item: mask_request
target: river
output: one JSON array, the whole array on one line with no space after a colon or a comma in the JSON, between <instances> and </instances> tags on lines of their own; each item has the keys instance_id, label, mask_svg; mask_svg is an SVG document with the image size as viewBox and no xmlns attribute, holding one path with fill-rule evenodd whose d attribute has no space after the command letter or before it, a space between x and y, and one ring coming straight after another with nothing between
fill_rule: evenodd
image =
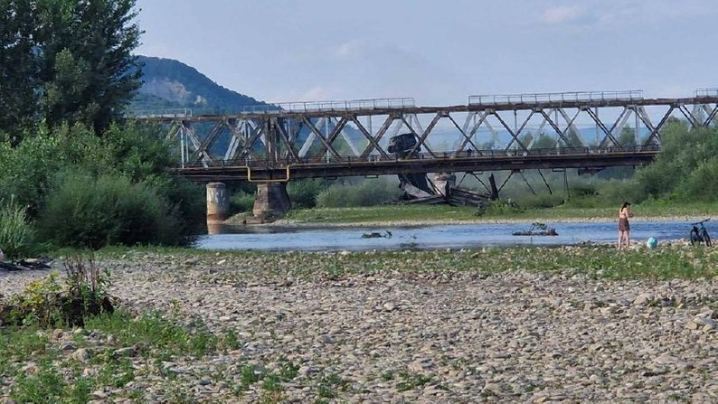
<instances>
[{"instance_id":1,"label":"river","mask_svg":"<svg viewBox=\"0 0 718 404\"><path fill-rule=\"evenodd\" d=\"M513 236L512 232L529 230L530 224L515 223L497 224L464 224L388 227L299 227L227 226L224 230L225 234L206 235L199 238L195 247L202 249L219 250L285 251L351 251L460 248L474 248L488 246L536 245L541 246L573 245L585 243L615 243L617 238L617 226L615 222L563 222L549 225L557 230L558 236ZM688 238L691 222L681 221L632 222L631 242L644 242L651 237L657 238L659 245L663 241ZM364 233L378 232L385 238L363 238Z\"/></svg>"}]
</instances>

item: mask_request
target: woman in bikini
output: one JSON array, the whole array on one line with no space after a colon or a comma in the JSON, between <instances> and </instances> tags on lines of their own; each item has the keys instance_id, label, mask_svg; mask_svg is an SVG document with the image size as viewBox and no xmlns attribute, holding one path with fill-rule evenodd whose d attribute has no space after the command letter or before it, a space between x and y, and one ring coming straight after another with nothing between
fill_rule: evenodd
<instances>
[{"instance_id":1,"label":"woman in bikini","mask_svg":"<svg viewBox=\"0 0 718 404\"><path fill-rule=\"evenodd\" d=\"M624 202L624 203L619 211L618 230L619 230L618 243L618 249L622 249L622 244L625 239L625 245L626 247L630 246L630 226L628 218L631 216L630 209L630 202Z\"/></svg>"}]
</instances>

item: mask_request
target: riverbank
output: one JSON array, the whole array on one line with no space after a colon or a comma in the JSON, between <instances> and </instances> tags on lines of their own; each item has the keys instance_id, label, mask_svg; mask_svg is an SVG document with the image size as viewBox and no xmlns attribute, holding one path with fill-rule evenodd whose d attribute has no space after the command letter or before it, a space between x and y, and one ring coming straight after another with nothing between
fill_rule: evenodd
<instances>
[{"instance_id":1,"label":"riverbank","mask_svg":"<svg viewBox=\"0 0 718 404\"><path fill-rule=\"evenodd\" d=\"M479 216L475 208L467 207L435 206L401 205L354 208L320 208L291 211L287 217L269 223L257 224L252 226L285 227L309 227L313 226L332 227L372 227L419 226L461 224L472 224L533 223L604 222L617 221L617 209L607 208L559 208L526 210L507 210L503 212L488 212ZM683 221L694 222L718 215L718 207L710 205L697 204L682 206L660 206L650 205L634 208L632 222ZM225 221L227 225L243 225L244 216L239 215Z\"/></svg>"},{"instance_id":2,"label":"riverbank","mask_svg":"<svg viewBox=\"0 0 718 404\"><path fill-rule=\"evenodd\" d=\"M718 250L672 246L651 251L638 246L625 252L597 245L586 247L533 248L377 253L221 253L184 250L119 250L98 256L98 263L112 273L111 294L118 297L121 309L134 314L122 324L88 326L86 330L54 330L31 334L40 345L19 346L23 338L7 338L1 352L0 396L27 397L33 391L42 391L51 402L57 394L80 394L75 387L83 379L87 398L103 401L298 402L372 402L579 401L718 401L716 334ZM17 293L46 272L0 273L0 295ZM135 330L143 336L149 325L159 330L154 338L127 340L120 329ZM145 320L143 329L134 324L154 312L183 328L183 332L156 320ZM174 345L164 346L163 329L172 332Z\"/></svg>"}]
</instances>

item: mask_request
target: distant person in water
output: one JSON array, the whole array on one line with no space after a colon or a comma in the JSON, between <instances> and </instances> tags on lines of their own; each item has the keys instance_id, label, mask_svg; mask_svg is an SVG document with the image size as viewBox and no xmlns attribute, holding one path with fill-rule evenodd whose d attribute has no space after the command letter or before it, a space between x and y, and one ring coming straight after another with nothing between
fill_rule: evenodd
<instances>
[{"instance_id":1,"label":"distant person in water","mask_svg":"<svg viewBox=\"0 0 718 404\"><path fill-rule=\"evenodd\" d=\"M618 228L619 232L618 239L618 249L622 249L622 245L624 242L626 247L630 246L630 230L629 217L631 217L630 206L631 206L629 202L624 202L624 203L619 211Z\"/></svg>"}]
</instances>

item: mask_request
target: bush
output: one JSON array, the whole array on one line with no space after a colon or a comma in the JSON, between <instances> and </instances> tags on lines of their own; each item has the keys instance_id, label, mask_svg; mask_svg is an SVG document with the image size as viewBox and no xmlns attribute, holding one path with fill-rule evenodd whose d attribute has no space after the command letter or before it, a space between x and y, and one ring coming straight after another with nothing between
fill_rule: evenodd
<instances>
[{"instance_id":1,"label":"bush","mask_svg":"<svg viewBox=\"0 0 718 404\"><path fill-rule=\"evenodd\" d=\"M476 213L476 216L495 216L514 215L523 212L523 209L513 202L509 201L498 200L494 200L485 206L480 206Z\"/></svg>"},{"instance_id":2,"label":"bush","mask_svg":"<svg viewBox=\"0 0 718 404\"><path fill-rule=\"evenodd\" d=\"M149 244L172 245L184 244L188 241L184 234L182 222L177 215L177 210L172 207L149 186L142 182L134 184L124 176L103 176L97 179L85 174L69 172L61 175L57 186L48 197L45 210L41 214L40 224L41 232L45 239L59 246L85 247L95 249L110 245L122 244L127 245Z\"/></svg>"},{"instance_id":3,"label":"bush","mask_svg":"<svg viewBox=\"0 0 718 404\"><path fill-rule=\"evenodd\" d=\"M238 213L249 212L253 211L254 201L255 198L253 194L243 193L245 192L240 192L234 194L230 196L230 216Z\"/></svg>"},{"instance_id":4,"label":"bush","mask_svg":"<svg viewBox=\"0 0 718 404\"><path fill-rule=\"evenodd\" d=\"M677 187L677 191L682 195L687 197L683 199L691 199L701 201L715 201L718 197L718 158L715 157L701 163L691 172L690 176Z\"/></svg>"},{"instance_id":5,"label":"bush","mask_svg":"<svg viewBox=\"0 0 718 404\"><path fill-rule=\"evenodd\" d=\"M320 193L328 187L326 180L311 179L288 182L287 189L288 194L293 207L298 208L306 208L308 209L316 207L317 203L317 198Z\"/></svg>"},{"instance_id":6,"label":"bush","mask_svg":"<svg viewBox=\"0 0 718 404\"><path fill-rule=\"evenodd\" d=\"M397 201L403 192L395 185L384 179L372 181L365 180L356 185L350 183L334 185L320 192L317 198L317 207L327 208L340 207L359 207L374 206Z\"/></svg>"},{"instance_id":7,"label":"bush","mask_svg":"<svg viewBox=\"0 0 718 404\"><path fill-rule=\"evenodd\" d=\"M181 234L189 237L192 236L206 233L206 190L204 185L191 182L183 178L177 177L157 177L148 183L156 192L160 196L166 200L175 216L182 219L178 230Z\"/></svg>"},{"instance_id":8,"label":"bush","mask_svg":"<svg viewBox=\"0 0 718 404\"><path fill-rule=\"evenodd\" d=\"M29 253L34 237L34 231L30 224L27 220L26 209L19 206L12 200L8 203L4 203L0 200L0 247L6 255L6 259L19 258L25 256Z\"/></svg>"},{"instance_id":9,"label":"bush","mask_svg":"<svg viewBox=\"0 0 718 404\"><path fill-rule=\"evenodd\" d=\"M57 271L52 271L47 278L33 282L20 294L13 297L12 301L4 305L0 305L0 324L20 326L30 324L35 324L42 328L52 328L60 326L84 326L86 319L105 313L111 313L115 310L107 290L110 284L108 272L99 270L92 258L71 257L64 264L66 274L64 285L60 283Z\"/></svg>"},{"instance_id":10,"label":"bush","mask_svg":"<svg viewBox=\"0 0 718 404\"><path fill-rule=\"evenodd\" d=\"M520 205L525 208L530 209L550 208L558 206L563 204L565 199L563 195L557 195L541 194L539 195L533 195L524 197L520 199Z\"/></svg>"},{"instance_id":11,"label":"bush","mask_svg":"<svg viewBox=\"0 0 718 404\"><path fill-rule=\"evenodd\" d=\"M649 196L655 199L666 198L689 200L696 198L708 201L714 201L718 198L718 194L710 190L714 182L714 173L718 162L714 157L718 152L718 128L703 128L691 130L682 122L672 122L666 125L666 129L662 134L662 149L654 163L639 171L637 177L637 185Z\"/></svg>"}]
</instances>

